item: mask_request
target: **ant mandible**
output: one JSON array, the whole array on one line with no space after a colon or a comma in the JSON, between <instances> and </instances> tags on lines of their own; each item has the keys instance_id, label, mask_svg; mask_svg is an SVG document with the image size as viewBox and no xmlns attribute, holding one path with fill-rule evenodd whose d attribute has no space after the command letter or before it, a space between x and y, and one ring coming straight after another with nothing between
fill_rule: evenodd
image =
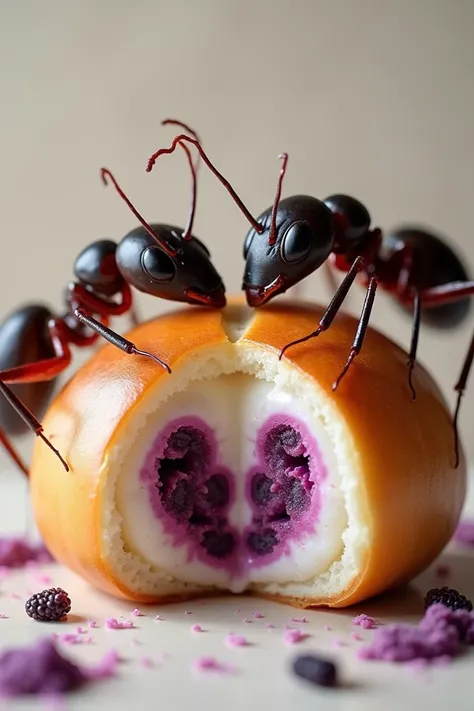
<instances>
[{"instance_id":1,"label":"ant mandible","mask_svg":"<svg viewBox=\"0 0 474 711\"><path fill-rule=\"evenodd\" d=\"M162 224L148 224L129 200L109 170L102 168L101 176L105 186L110 182L142 225L128 233L118 244L110 240L102 240L92 243L79 254L74 265L75 280L67 287L64 314L56 317L45 305L31 305L18 309L0 325L0 390L5 399L0 407L0 442L18 466L28 475L27 468L14 448L9 437L27 428L41 438L60 460L68 472L68 464L46 436L36 415L43 411L51 398L56 379L68 366L72 358L70 346L88 347L101 337L128 354L150 358L171 373L169 366L157 356L139 349L131 342L109 328L110 318L133 310L131 286L144 293L169 300L222 308L226 302L224 283L212 263L210 253L206 246L192 234L197 192L196 170L188 146L182 146L190 167L192 182L191 206L185 230ZM197 135L185 124L174 119L167 119L161 123L178 125L197 139Z\"/></svg>"},{"instance_id":2,"label":"ant mandible","mask_svg":"<svg viewBox=\"0 0 474 711\"><path fill-rule=\"evenodd\" d=\"M345 364L332 386L335 391L362 348L378 286L390 293L403 308L413 313L411 345L408 360L408 383L414 400L416 395L412 380L416 357L421 322L440 328L454 327L466 319L470 306L469 296L474 294L474 281L470 281L464 265L452 249L442 239L427 231L408 227L383 235L380 228L371 228L371 217L366 207L355 198L345 195L332 195L322 200L307 195L297 195L280 200L283 179L287 168L288 154L284 153L279 156L282 162L276 197L272 206L255 219L230 184L211 162L196 137L180 134L174 139L169 148L161 148L150 157L146 170L151 171L157 159L188 143L194 145L204 162L225 187L252 226L244 242L245 268L242 287L250 307L260 307L298 283L323 265L328 263L345 274L315 330L303 337L286 345L280 352L280 360L289 348L318 337L331 326L357 276L362 278L366 293L354 339ZM458 417L461 403L474 357L474 340L473 336L455 388L457 399L453 421L455 458L455 468L459 465Z\"/></svg>"}]
</instances>

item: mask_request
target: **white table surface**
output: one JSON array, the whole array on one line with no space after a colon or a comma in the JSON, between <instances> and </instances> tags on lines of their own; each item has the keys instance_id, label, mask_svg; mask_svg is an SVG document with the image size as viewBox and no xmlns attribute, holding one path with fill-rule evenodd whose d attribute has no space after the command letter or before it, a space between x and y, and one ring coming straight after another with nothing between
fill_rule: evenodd
<instances>
[{"instance_id":1,"label":"white table surface","mask_svg":"<svg viewBox=\"0 0 474 711\"><path fill-rule=\"evenodd\" d=\"M116 677L93 685L65 699L59 708L79 710L108 708L117 710L138 708L152 711L227 711L258 710L390 711L397 709L473 711L474 650L448 665L417 673L400 665L358 661L356 651L364 642L352 640L355 630L365 640L371 640L374 631L352 628L351 621L354 615L364 611L384 623L395 621L417 621L422 613L423 596L427 589L440 584L434 566L407 588L382 599L343 611L299 611L286 606L240 596L161 607L142 607L143 617L132 616L133 605L112 599L93 590L79 578L57 565L47 565L40 572L50 576L53 584L65 588L73 600L73 613L67 623L41 624L28 618L24 611L24 602L29 593L48 587L37 581L37 574L27 570L14 572L0 582L0 612L9 616L0 620L0 648L26 644L51 632L73 633L91 617L97 621L99 628L89 630L94 643L70 646L60 643L66 654L87 664L94 664L110 649L116 649L122 658ZM344 685L339 689L323 690L306 684L291 673L290 662L299 653L316 651L337 660ZM28 518L24 484L19 475L2 474L5 496L0 497L0 519L2 532L22 532ZM448 583L474 599L474 552L450 545L438 562L448 565L451 571ZM193 663L206 654L236 668L236 674L195 673ZM305 641L289 647L282 639L287 623L300 628L309 635ZM110 615L134 620L137 629L111 630L104 628L104 619ZM47 708L44 700L32 699L5 703L0 708L22 709ZM252 646L230 649L224 642L229 631L245 635ZM308 624L291 622L289 617L307 615ZM200 624L206 632L192 633L192 624ZM144 666L144 658L153 660L154 667ZM252 618L253 611L263 613L263 619ZM467 512L474 511L474 506L468 501ZM157 613L163 617L162 622L155 619Z\"/></svg>"}]
</instances>

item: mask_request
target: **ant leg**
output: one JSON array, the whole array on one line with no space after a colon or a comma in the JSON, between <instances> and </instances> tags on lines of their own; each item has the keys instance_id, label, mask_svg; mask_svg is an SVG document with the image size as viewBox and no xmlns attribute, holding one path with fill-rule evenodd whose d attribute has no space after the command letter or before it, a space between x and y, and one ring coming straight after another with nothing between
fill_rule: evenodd
<instances>
[{"instance_id":1,"label":"ant leg","mask_svg":"<svg viewBox=\"0 0 474 711\"><path fill-rule=\"evenodd\" d=\"M474 358L474 335L473 335L465 360L463 364L460 376L456 385L455 386L455 390L457 393L457 401L453 420L455 452L455 468L457 468L459 464L459 445L458 422L460 407Z\"/></svg>"},{"instance_id":2,"label":"ant leg","mask_svg":"<svg viewBox=\"0 0 474 711\"><path fill-rule=\"evenodd\" d=\"M421 318L421 299L418 291L416 291L413 302L414 306L413 319L412 336L409 357L407 362L408 368L408 379L409 385L412 395L412 399L416 400L416 392L413 385L412 376L416 361L416 356L418 344Z\"/></svg>"},{"instance_id":3,"label":"ant leg","mask_svg":"<svg viewBox=\"0 0 474 711\"><path fill-rule=\"evenodd\" d=\"M156 356L146 351L140 350L130 341L126 339L92 317L87 315L77 307L74 311L74 315L79 321L87 326L110 343L128 354L140 355L152 359L171 374L171 369L166 363Z\"/></svg>"},{"instance_id":4,"label":"ant leg","mask_svg":"<svg viewBox=\"0 0 474 711\"><path fill-rule=\"evenodd\" d=\"M291 347L317 337L329 328L333 321L357 276L363 267L363 261L362 257L357 257L339 286L330 303L322 317L316 330L311 333L284 346L280 353L279 357L280 361L285 352Z\"/></svg>"},{"instance_id":5,"label":"ant leg","mask_svg":"<svg viewBox=\"0 0 474 711\"><path fill-rule=\"evenodd\" d=\"M356 333L348 358L344 367L340 374L332 386L333 391L335 391L348 370L355 357L360 353L369 322L378 284L378 279L374 276L370 278Z\"/></svg>"},{"instance_id":6,"label":"ant leg","mask_svg":"<svg viewBox=\"0 0 474 711\"><path fill-rule=\"evenodd\" d=\"M474 281L466 281L464 282L453 282L423 290L420 294L424 306L437 305L449 303L474 294ZM457 393L457 400L453 420L455 455L455 468L459 467L459 438L458 425L461 402L467 383L474 357L474 336L473 336L463 365L459 379L454 389Z\"/></svg>"},{"instance_id":7,"label":"ant leg","mask_svg":"<svg viewBox=\"0 0 474 711\"><path fill-rule=\"evenodd\" d=\"M59 459L66 470L69 471L69 467L60 453L52 444L44 434L43 428L41 424L37 419L4 382L0 379L0 391L33 432L36 436L40 437L43 441L53 452ZM25 471L25 468L18 456L11 446L8 441L2 440L4 444L16 463Z\"/></svg>"},{"instance_id":8,"label":"ant leg","mask_svg":"<svg viewBox=\"0 0 474 711\"><path fill-rule=\"evenodd\" d=\"M68 286L68 302L78 306L83 306L94 313L104 314L110 316L119 316L129 311L132 307L132 296L130 287L125 283L122 287L120 292L123 300L119 304L104 299L85 288L83 285L73 282Z\"/></svg>"},{"instance_id":9,"label":"ant leg","mask_svg":"<svg viewBox=\"0 0 474 711\"><path fill-rule=\"evenodd\" d=\"M0 391L10 404L36 436L40 437L59 459L67 472L70 468L60 453L52 444L45 435L41 424L33 414L21 401L9 387L6 383L29 383L40 382L53 379L63 371L69 365L71 358L70 350L61 327L61 323L52 318L48 325L55 353L54 357L0 371ZM7 438L0 430L0 441L17 465L27 474L27 469Z\"/></svg>"},{"instance_id":10,"label":"ant leg","mask_svg":"<svg viewBox=\"0 0 474 711\"><path fill-rule=\"evenodd\" d=\"M22 471L28 477L28 469L18 453L16 451L13 446L4 432L0 428L0 442L8 454L11 458Z\"/></svg>"}]
</instances>

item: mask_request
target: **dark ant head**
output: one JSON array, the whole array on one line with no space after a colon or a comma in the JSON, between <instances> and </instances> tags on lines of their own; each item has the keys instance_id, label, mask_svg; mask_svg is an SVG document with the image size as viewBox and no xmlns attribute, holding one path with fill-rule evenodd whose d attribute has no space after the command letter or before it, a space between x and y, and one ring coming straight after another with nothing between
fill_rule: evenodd
<instances>
[{"instance_id":1,"label":"dark ant head","mask_svg":"<svg viewBox=\"0 0 474 711\"><path fill-rule=\"evenodd\" d=\"M184 240L178 228L167 225L150 224L150 228L173 252L165 251L147 229L139 226L126 235L118 245L116 255L117 266L126 281L140 291L160 298L193 304L202 304L218 308L224 307L226 303L225 290L222 280L212 264L209 251L201 241L194 237Z\"/></svg>"},{"instance_id":2,"label":"dark ant head","mask_svg":"<svg viewBox=\"0 0 474 711\"><path fill-rule=\"evenodd\" d=\"M123 192L109 170L102 169L103 182L111 181L119 194L139 220L142 226L135 229L126 235L117 247L115 258L118 269L127 282L142 292L165 299L220 308L224 307L226 303L224 283L212 263L209 251L201 241L191 235L196 195L195 171L189 152L185 146L193 177L193 198L187 227L184 231L168 225L151 225L147 223Z\"/></svg>"},{"instance_id":3,"label":"dark ant head","mask_svg":"<svg viewBox=\"0 0 474 711\"><path fill-rule=\"evenodd\" d=\"M343 194L338 194L327 197L324 201L334 215L335 229L335 237L334 252L346 254L351 254L352 249L361 247L370 235L369 229L371 222L371 218L367 209L361 202L354 198Z\"/></svg>"},{"instance_id":4,"label":"dark ant head","mask_svg":"<svg viewBox=\"0 0 474 711\"><path fill-rule=\"evenodd\" d=\"M244 257L246 261L243 284L249 306L261 306L271 298L284 292L313 272L325 262L331 252L334 240L332 214L328 207L318 199L307 196L293 196L280 201L276 210L274 235L272 239L272 207L261 215L258 221L264 229L259 235L253 227L247 235L244 245Z\"/></svg>"}]
</instances>

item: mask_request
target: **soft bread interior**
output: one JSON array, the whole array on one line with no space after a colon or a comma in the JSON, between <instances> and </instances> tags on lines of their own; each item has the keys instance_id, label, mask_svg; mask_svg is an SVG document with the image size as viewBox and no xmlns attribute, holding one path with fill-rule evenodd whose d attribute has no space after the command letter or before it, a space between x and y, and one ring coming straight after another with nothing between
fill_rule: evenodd
<instances>
[{"instance_id":1,"label":"soft bread interior","mask_svg":"<svg viewBox=\"0 0 474 711\"><path fill-rule=\"evenodd\" d=\"M174 367L172 377L160 379L145 391L137 408L121 422L114 435L102 470L100 495L101 507L102 555L116 577L139 595L177 596L229 590L233 592L254 591L267 595L308 600L328 601L355 586L363 570L370 542L370 525L357 446L337 405L337 399L328 397L313 379L285 360L279 361L277 350L245 339L250 314L244 306L225 310L223 327L229 339L221 345L189 351ZM277 412L304 423L311 440L317 443L324 472L317 484L320 503L314 525L298 538L292 539L280 557L270 563L253 566L250 562L237 571L210 564L190 554L186 546L173 545L172 535L154 514L150 501L150 488L140 477L143 460L157 433L171 420L184 416L200 416L216 433L220 462L234 472L236 492L229 516L234 526L244 528L252 514L245 504L244 477L255 453L255 434L266 419Z\"/></svg>"}]
</instances>

